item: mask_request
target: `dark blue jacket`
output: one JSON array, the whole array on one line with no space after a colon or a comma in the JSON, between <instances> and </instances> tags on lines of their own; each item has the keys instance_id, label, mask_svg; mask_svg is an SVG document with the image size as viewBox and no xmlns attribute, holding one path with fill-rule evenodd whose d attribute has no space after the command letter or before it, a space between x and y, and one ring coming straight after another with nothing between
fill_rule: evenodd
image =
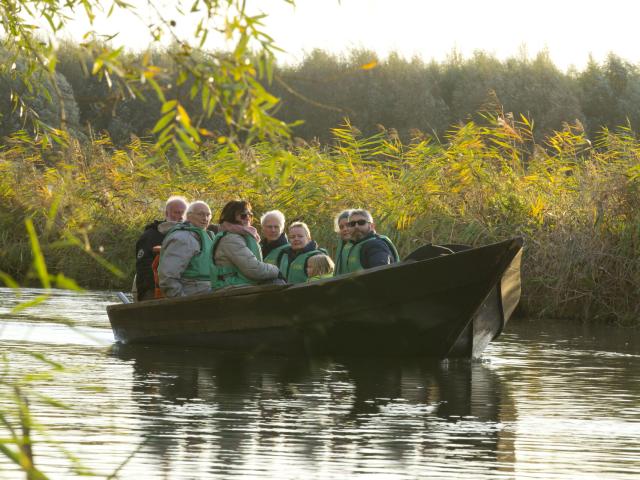
<instances>
[{"instance_id":1,"label":"dark blue jacket","mask_svg":"<svg viewBox=\"0 0 640 480\"><path fill-rule=\"evenodd\" d=\"M361 264L366 269L397 262L395 256L385 241L379 238L376 238L363 244L360 257ZM363 242L368 239L375 236L375 232L371 232L365 237L355 243Z\"/></svg>"},{"instance_id":2,"label":"dark blue jacket","mask_svg":"<svg viewBox=\"0 0 640 480\"><path fill-rule=\"evenodd\" d=\"M263 258L266 258L269 253L276 248L288 243L288 239L285 233L282 233L279 238L274 241L270 242L265 239L267 238L261 238L260 245L261 249Z\"/></svg>"}]
</instances>

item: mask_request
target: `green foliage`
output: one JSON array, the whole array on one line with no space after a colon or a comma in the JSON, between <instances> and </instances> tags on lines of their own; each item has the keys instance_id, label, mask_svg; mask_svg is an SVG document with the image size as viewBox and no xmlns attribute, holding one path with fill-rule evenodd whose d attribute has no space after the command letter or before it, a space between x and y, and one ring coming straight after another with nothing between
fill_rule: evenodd
<instances>
[{"instance_id":1,"label":"green foliage","mask_svg":"<svg viewBox=\"0 0 640 480\"><path fill-rule=\"evenodd\" d=\"M79 121L79 111L73 95L73 90L62 74L46 75L41 72L32 73L29 78L26 71L27 67L24 61L17 59L8 70L0 68L0 110L2 114L0 118L0 136L5 136L21 130L30 131L37 131L44 126L48 131L53 132L64 130L77 137L82 137ZM0 51L0 62L5 63L10 60L6 52ZM59 102L53 101L49 92L54 90L54 80ZM59 132L57 138L62 138Z\"/></svg>"},{"instance_id":2,"label":"green foliage","mask_svg":"<svg viewBox=\"0 0 640 480\"><path fill-rule=\"evenodd\" d=\"M70 98L70 89L57 70L60 58L66 62L59 70L70 77L76 99L82 104L80 111L82 119L92 131L108 129L120 140L128 141L130 133L135 133L125 110L114 123L118 104L131 100L146 101L151 92L156 99L154 114L148 117L154 127L149 130L158 135L156 147L163 152L173 150L183 161L189 152L196 152L204 137L216 137L217 141L234 147L263 138L276 139L289 134L288 126L270 113L279 101L264 88L271 81L274 51L278 49L263 28L263 16L248 13L245 0L198 0L184 4L177 2L173 11L150 2L141 7L117 0L107 12L97 0L69 0L63 1L19 0L0 3L1 27L6 35L0 44L4 54L0 75L19 79L19 85L9 85L11 101L29 132L59 143L65 140L60 130L72 133L79 115L77 109L67 116L65 105ZM176 43L160 58L151 50L135 55L126 53L123 48L114 48L93 31L87 33L78 53L69 58L69 44L64 45L59 59L55 38L70 22L69 12L82 11L92 25L98 15L108 18L118 9L139 16L139 8L145 8L145 17L155 14L148 27L155 46L167 35ZM187 101L197 101L202 119L217 118L225 127L225 134L212 132L199 125L185 106ZM173 15L180 17L195 16L197 25L191 35L179 36ZM202 48L211 37L229 47L223 52L207 52ZM59 128L41 116L51 106L58 106ZM39 15L48 22L48 30L39 28L29 19ZM179 96L186 85L189 91L184 99ZM47 106L38 102L46 97ZM17 129L9 125L11 133Z\"/></svg>"},{"instance_id":3,"label":"green foliage","mask_svg":"<svg viewBox=\"0 0 640 480\"><path fill-rule=\"evenodd\" d=\"M283 100L278 115L287 122L303 118L305 123L293 129L294 134L306 139L318 138L324 141L331 141L331 129L346 116L366 136L376 133L380 124L392 129L406 142L423 132L443 137L450 125L482 120L481 112L501 110L517 119L521 115L536 119L536 135L541 143L544 138L563 128L564 123L585 125L588 136L594 138L602 126L612 128L629 122L633 129L639 129L640 113L638 68L612 55L602 66L592 61L583 72L561 72L551 61L547 52L542 52L532 59L524 55L501 61L484 52L476 52L471 58L465 59L455 51L442 63L425 63L418 59L405 60L394 54L380 60L374 52L356 50L343 57L334 56L317 50L310 53L300 64L278 68L273 92Z\"/></svg>"},{"instance_id":4,"label":"green foliage","mask_svg":"<svg viewBox=\"0 0 640 480\"><path fill-rule=\"evenodd\" d=\"M602 66L591 60L583 73L578 76L578 80L580 87L580 102L586 117L587 128L592 137L603 126L611 128L615 126L629 123L637 130L640 119L640 113L636 107L640 98L640 71L634 66L611 54Z\"/></svg>"},{"instance_id":5,"label":"green foliage","mask_svg":"<svg viewBox=\"0 0 640 480\"><path fill-rule=\"evenodd\" d=\"M236 50L211 52L177 40L171 47L134 53L111 49L105 42L89 42L78 46L64 41L55 50L56 83L40 74L15 74L29 71L28 63L17 61L18 71L0 73L0 92L7 103L13 98L14 114L6 117L1 133L8 134L21 128L36 129L37 125L66 130L81 140L108 133L116 146L123 147L135 136L154 139L163 151L172 150L182 160L204 141L248 145L255 140L287 137L289 125L295 135L308 140L332 141L332 129L346 118L366 137L383 131L406 142L426 134L443 138L450 125L482 120L482 113L500 111L517 119L522 115L536 120L535 134L539 143L567 124L581 124L589 138L594 138L602 127L612 128L626 124L637 130L640 119L640 78L637 67L613 55L602 64L591 61L583 72L559 72L545 51L530 59L523 55L502 62L480 51L467 60L454 52L445 62L427 64L417 59L405 60L395 53L382 60L373 51L355 50L340 58L315 49L298 65L273 68L273 43L264 42L264 51L250 50L251 40L247 37ZM244 27L234 26L240 33L249 24L255 26L253 42L260 36L259 21L246 17Z\"/></svg>"}]
</instances>

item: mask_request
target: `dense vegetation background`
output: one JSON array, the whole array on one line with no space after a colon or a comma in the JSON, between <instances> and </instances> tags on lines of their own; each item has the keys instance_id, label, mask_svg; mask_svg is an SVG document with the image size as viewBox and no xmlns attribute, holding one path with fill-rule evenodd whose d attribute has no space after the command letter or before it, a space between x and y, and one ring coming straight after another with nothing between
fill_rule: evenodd
<instances>
[{"instance_id":1,"label":"dense vegetation background","mask_svg":"<svg viewBox=\"0 0 640 480\"><path fill-rule=\"evenodd\" d=\"M640 71L638 67L612 54L602 64L592 61L582 70L560 71L544 52L531 59L524 57L501 61L481 51L466 59L453 52L447 61L426 63L417 59L407 60L395 55L380 60L374 52L356 50L345 56L335 56L316 49L300 65L276 67L269 90L281 100L276 116L288 122L303 121L293 129L294 135L306 140L331 141L331 129L343 123L345 117L366 136L377 133L381 126L392 130L405 142L421 132L441 138L451 125L477 118L483 110L510 112L517 120L521 114L536 120L534 134L540 140L563 127L563 123L580 123L590 139L594 139L602 127L614 128L626 124L636 131L640 126ZM106 131L116 145L127 145L132 135L147 137L160 117L160 103L149 85L140 87L146 98L133 98L122 91L110 87L106 78L90 75L93 68L92 54L80 47L66 42L58 50L57 71L66 115L65 124L75 136L82 138ZM213 131L225 131L221 118L206 118L200 97L192 98L193 81L178 82L178 69L173 63L174 54L166 51L153 54L152 63L170 72L159 79L168 99L178 99L193 115L195 124ZM0 78L0 102L3 114L0 120L0 136L6 136L24 127L17 111L12 112L9 101L12 90L24 94L27 88L5 75ZM48 102L42 97L33 100L41 118L53 126L60 127L60 102ZM132 65L151 61L141 54L128 54L126 61Z\"/></svg>"},{"instance_id":2,"label":"dense vegetation background","mask_svg":"<svg viewBox=\"0 0 640 480\"><path fill-rule=\"evenodd\" d=\"M592 62L582 71L559 72L546 55L502 61L481 53L467 60L454 55L445 63L425 63L393 56L381 61L371 52L357 51L340 58L315 50L301 65L276 68L270 89L282 99L277 115L287 121L304 120L294 128L294 141L259 143L239 150L212 140L187 159L156 149L151 132L159 118L160 102L153 94L143 99L127 97L90 73L93 66L80 48L66 43L58 53L59 102L33 96L40 118L67 130L66 142L46 149L42 137L31 137L20 113L5 105L0 123L3 147L0 153L0 270L28 282L32 249L22 221L32 217L51 273L62 272L86 287L128 289L133 273L133 246L145 222L161 216L162 203L171 193L208 201L216 214L229 198L249 198L258 213L280 207L290 220L307 220L319 244L333 249L332 215L346 207L370 208L378 220L379 230L393 237L403 255L425 242L482 244L518 234L526 238L523 309L527 314L607 320L631 325L640 319L640 144L636 137L640 108L640 78L637 68L612 54L602 65ZM194 125L224 135L224 121L205 115L201 97L193 96L189 80L178 82L169 74L162 78L164 93L189 109ZM14 88L27 97L30 91L7 75L0 80L0 99L6 100ZM158 52L154 62L172 72L171 57ZM131 54L128 62L141 62L141 57Z\"/></svg>"}]
</instances>

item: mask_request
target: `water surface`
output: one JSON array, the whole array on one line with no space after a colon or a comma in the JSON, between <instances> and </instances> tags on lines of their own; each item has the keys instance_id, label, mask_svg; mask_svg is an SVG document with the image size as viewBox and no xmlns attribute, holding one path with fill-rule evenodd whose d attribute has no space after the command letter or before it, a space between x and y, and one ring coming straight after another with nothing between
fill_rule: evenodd
<instances>
[{"instance_id":1,"label":"water surface","mask_svg":"<svg viewBox=\"0 0 640 480\"><path fill-rule=\"evenodd\" d=\"M482 362L438 362L414 359L300 358L230 355L197 348L115 347L104 306L117 301L113 294L98 292L56 292L47 302L14 315L10 308L43 292L27 289L19 300L10 289L0 289L0 349L10 361L2 380L12 382L26 375L52 370L33 354L64 365L65 370L50 378L36 378L25 388L33 395L46 395L68 406L68 410L31 397L32 413L43 429L35 434L36 464L52 478L74 478L74 464L64 452L71 452L82 465L103 478L115 472L119 478L224 478L317 479L334 478L393 479L436 478L503 479L640 479L640 354L639 331L550 320L517 320L510 323L502 337L488 348ZM0 479L24 478L4 457L0 457ZM0 410L12 408L8 389L0 386Z\"/></svg>"}]
</instances>

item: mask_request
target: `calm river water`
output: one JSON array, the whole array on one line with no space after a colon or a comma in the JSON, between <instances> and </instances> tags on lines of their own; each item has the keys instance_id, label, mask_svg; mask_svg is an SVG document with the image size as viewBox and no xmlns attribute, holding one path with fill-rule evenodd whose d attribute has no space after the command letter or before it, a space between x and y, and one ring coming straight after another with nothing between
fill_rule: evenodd
<instances>
[{"instance_id":1,"label":"calm river water","mask_svg":"<svg viewBox=\"0 0 640 480\"><path fill-rule=\"evenodd\" d=\"M200 478L342 479L347 478L382 479L462 478L475 479L640 479L640 331L603 326L596 327L550 320L514 320L503 336L488 348L481 363L447 363L419 360L336 358L295 359L225 355L202 349L115 348L104 307L117 301L114 294L57 292L47 302L14 314L12 307L43 292L27 289L19 300L10 289L0 289L0 350L8 360L8 368L0 372L2 383L29 376L32 414L40 426L36 432L34 451L37 465L51 478L74 478L81 466L102 477L187 479ZM14 423L10 390L0 384L0 409ZM25 478L0 453L0 479ZM35 375L56 369L38 358L41 354L65 367L51 378ZM37 395L50 397L68 408L38 399ZM0 440L9 436L0 424Z\"/></svg>"}]
</instances>

